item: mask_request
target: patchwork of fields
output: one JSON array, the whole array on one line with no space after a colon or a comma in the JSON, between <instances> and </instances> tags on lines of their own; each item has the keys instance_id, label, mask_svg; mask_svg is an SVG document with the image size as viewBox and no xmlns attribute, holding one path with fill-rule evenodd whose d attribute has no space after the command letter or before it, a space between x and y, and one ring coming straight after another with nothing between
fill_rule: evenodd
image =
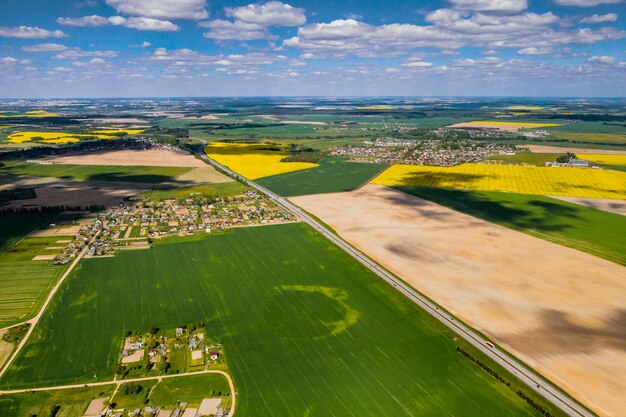
<instances>
[{"instance_id":1,"label":"patchwork of fields","mask_svg":"<svg viewBox=\"0 0 626 417\"><path fill-rule=\"evenodd\" d=\"M208 156L218 162L228 167L239 174L249 179L254 179L317 167L317 164L301 162L281 162L282 159L289 155L288 153L279 149L276 144L253 143L255 144L241 143L212 142L205 147L205 151Z\"/></svg>"},{"instance_id":2,"label":"patchwork of fields","mask_svg":"<svg viewBox=\"0 0 626 417\"><path fill-rule=\"evenodd\" d=\"M591 255L508 229L386 187L368 185L352 192L295 197L292 201L330 226L342 237L418 290L479 331L604 416L625 415L625 403L618 398L626 389L626 380L620 377L626 370L626 354L620 341L626 336L623 321L623 296L626 292L625 267ZM623 240L618 229L612 232L611 227L624 227L622 216L599 212L600 219L604 214L616 220L603 226L597 218L594 223L605 227L593 232L592 217L567 219L584 213L559 204L546 205L547 199L503 201L491 203L484 197L480 199L464 198L472 210L501 215L519 226L535 227L553 238L572 239L579 232L591 231L589 245L602 246L598 240L616 238L615 251Z\"/></svg>"},{"instance_id":3,"label":"patchwork of fields","mask_svg":"<svg viewBox=\"0 0 626 417\"><path fill-rule=\"evenodd\" d=\"M393 165L371 182L379 185L452 188L489 191L501 191L525 194L617 199L626 199L626 173L609 170L599 170L561 167L557 168L545 167L470 163L451 167L445 167L410 165Z\"/></svg>"},{"instance_id":4,"label":"patchwork of fields","mask_svg":"<svg viewBox=\"0 0 626 417\"><path fill-rule=\"evenodd\" d=\"M301 223L286 225L236 229L200 240L161 242L148 251L121 253L114 258L85 260L57 296L22 353L0 383L1 387L25 387L112 378L122 332L126 329L147 329L153 322L165 328L204 319L208 337L221 340L238 390L237 416L334 415L425 416L438 415L473 416L537 416L533 408L466 358L456 353L453 341L420 309L365 270L349 256Z\"/></svg>"},{"instance_id":5,"label":"patchwork of fields","mask_svg":"<svg viewBox=\"0 0 626 417\"><path fill-rule=\"evenodd\" d=\"M33 261L32 258L43 253L56 253L45 248L53 246L59 238L23 238L27 234L59 215L54 213L0 213L0 328L22 321L34 313L65 268L53 265L51 261Z\"/></svg>"},{"instance_id":6,"label":"patchwork of fields","mask_svg":"<svg viewBox=\"0 0 626 417\"><path fill-rule=\"evenodd\" d=\"M57 241L60 237L27 237L19 242L8 251L0 256L0 328L8 325L22 321L32 315L43 301L51 288L65 269L65 267L54 265L51 260L34 261L33 258L40 255L52 255L60 253L60 250L52 250L58 247Z\"/></svg>"},{"instance_id":7,"label":"patchwork of fields","mask_svg":"<svg viewBox=\"0 0 626 417\"><path fill-rule=\"evenodd\" d=\"M46 296L48 292L61 274L64 268L53 266L49 261L22 261L6 262L0 258L0 327L4 327L24 320L33 313Z\"/></svg>"},{"instance_id":8,"label":"patchwork of fields","mask_svg":"<svg viewBox=\"0 0 626 417\"><path fill-rule=\"evenodd\" d=\"M341 158L324 158L320 162L318 167L259 179L257 183L282 196L292 196L333 192L350 191L365 183L386 168L386 164L375 164L353 163Z\"/></svg>"}]
</instances>

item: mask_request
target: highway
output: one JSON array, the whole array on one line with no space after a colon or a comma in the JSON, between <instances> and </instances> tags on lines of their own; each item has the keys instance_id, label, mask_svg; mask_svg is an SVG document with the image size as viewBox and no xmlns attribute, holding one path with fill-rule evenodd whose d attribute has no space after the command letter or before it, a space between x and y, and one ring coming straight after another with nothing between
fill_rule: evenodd
<instances>
[{"instance_id":1,"label":"highway","mask_svg":"<svg viewBox=\"0 0 626 417\"><path fill-rule=\"evenodd\" d=\"M200 151L200 156L214 166L261 192L281 206L295 214L303 221L308 224L371 271L381 278L472 345L501 366L516 376L531 389L537 392L570 416L593 417L597 416L575 400L564 393L552 383L543 378L535 372L527 368L517 359L504 350L492 344L488 345L485 338L444 310L410 286L380 266L365 255L353 247L300 208L286 199L259 185L243 177L225 166L210 158Z\"/></svg>"}]
</instances>

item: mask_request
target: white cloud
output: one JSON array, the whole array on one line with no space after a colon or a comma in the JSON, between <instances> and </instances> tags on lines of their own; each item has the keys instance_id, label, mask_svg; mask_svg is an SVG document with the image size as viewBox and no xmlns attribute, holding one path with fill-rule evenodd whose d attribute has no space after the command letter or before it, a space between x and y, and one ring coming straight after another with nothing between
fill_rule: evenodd
<instances>
[{"instance_id":1,"label":"white cloud","mask_svg":"<svg viewBox=\"0 0 626 417\"><path fill-rule=\"evenodd\" d=\"M264 4L248 4L250 5L234 8L226 8L227 15L245 23L255 24L265 26L298 26L303 24L307 21L304 13L304 9L293 7L291 5L283 3L279 1L271 1Z\"/></svg>"},{"instance_id":2,"label":"white cloud","mask_svg":"<svg viewBox=\"0 0 626 417\"><path fill-rule=\"evenodd\" d=\"M177 66L190 66L195 65L200 66L217 65L222 66L226 65L238 67L258 66L271 64L275 61L274 57L261 53L238 54L224 55L208 55L189 49L185 49L169 50L165 48L156 48L152 55L147 60L153 62L160 62L166 64L171 64Z\"/></svg>"},{"instance_id":3,"label":"white cloud","mask_svg":"<svg viewBox=\"0 0 626 417\"><path fill-rule=\"evenodd\" d=\"M87 57L110 58L116 57L119 52L110 50L96 51L85 51L78 48L74 48L61 52L54 57L60 59L75 59Z\"/></svg>"},{"instance_id":4,"label":"white cloud","mask_svg":"<svg viewBox=\"0 0 626 417\"><path fill-rule=\"evenodd\" d=\"M467 10L483 12L508 13L518 13L528 8L527 0L449 0L457 10Z\"/></svg>"},{"instance_id":5,"label":"white cloud","mask_svg":"<svg viewBox=\"0 0 626 417\"><path fill-rule=\"evenodd\" d=\"M57 38L64 38L68 36L60 30L51 31L37 27L20 26L18 27L0 27L0 37L5 37L27 39L34 39Z\"/></svg>"},{"instance_id":6,"label":"white cloud","mask_svg":"<svg viewBox=\"0 0 626 417\"><path fill-rule=\"evenodd\" d=\"M401 66L406 67L431 67L433 64L429 62L419 61L411 61L403 63L402 62Z\"/></svg>"},{"instance_id":7,"label":"white cloud","mask_svg":"<svg viewBox=\"0 0 626 417\"><path fill-rule=\"evenodd\" d=\"M209 21L200 23L201 27L209 28L211 30L202 34L206 38L217 40L236 40L241 41L252 40L271 39L272 37L266 27L257 24L247 23L239 21L232 22L219 19L217 20Z\"/></svg>"},{"instance_id":8,"label":"white cloud","mask_svg":"<svg viewBox=\"0 0 626 417\"><path fill-rule=\"evenodd\" d=\"M149 42L145 41L143 43L139 44L132 44L128 46L131 48L147 48L153 45Z\"/></svg>"},{"instance_id":9,"label":"white cloud","mask_svg":"<svg viewBox=\"0 0 626 417\"><path fill-rule=\"evenodd\" d=\"M552 49L545 47L529 47L516 51L520 55L544 55L552 53Z\"/></svg>"},{"instance_id":10,"label":"white cloud","mask_svg":"<svg viewBox=\"0 0 626 417\"><path fill-rule=\"evenodd\" d=\"M593 56L591 57L586 61L594 63L593 62L605 64L611 64L615 63L615 58L611 56L607 56L606 55L602 56Z\"/></svg>"},{"instance_id":11,"label":"white cloud","mask_svg":"<svg viewBox=\"0 0 626 417\"><path fill-rule=\"evenodd\" d=\"M170 32L179 31L180 27L171 22L167 20L163 20L146 17L130 17L123 24L124 27L138 30L143 31L149 31Z\"/></svg>"},{"instance_id":12,"label":"white cloud","mask_svg":"<svg viewBox=\"0 0 626 417\"><path fill-rule=\"evenodd\" d=\"M101 58L94 58L89 61L85 62L73 62L73 65L79 67L97 66L107 64L107 61Z\"/></svg>"},{"instance_id":13,"label":"white cloud","mask_svg":"<svg viewBox=\"0 0 626 417\"><path fill-rule=\"evenodd\" d=\"M339 58L349 55L364 57L393 57L421 48L438 48L446 50L454 50L467 46L484 48L490 50L505 48L549 48L574 44L590 44L610 40L626 39L626 31L611 27L572 29L563 26L560 18L551 12L541 13L527 12L515 15L497 14L490 14L449 9L439 9L426 15L425 20L431 25L396 24L373 25L350 19L337 20L327 23L310 24L299 28L296 36L283 41L282 46L297 48L306 53L311 53L320 58L335 57Z\"/></svg>"},{"instance_id":14,"label":"white cloud","mask_svg":"<svg viewBox=\"0 0 626 417\"><path fill-rule=\"evenodd\" d=\"M42 44L31 45L22 47L22 50L26 52L57 52L66 50L67 48L65 45L53 43L40 43Z\"/></svg>"},{"instance_id":15,"label":"white cloud","mask_svg":"<svg viewBox=\"0 0 626 417\"><path fill-rule=\"evenodd\" d=\"M112 16L107 18L96 15L74 18L57 18L58 24L81 27L96 27L108 25L121 26L132 29L147 31L153 31L168 32L179 31L181 28L170 21L157 19L146 17L133 17L127 18L120 16Z\"/></svg>"},{"instance_id":16,"label":"white cloud","mask_svg":"<svg viewBox=\"0 0 626 417\"><path fill-rule=\"evenodd\" d=\"M111 23L107 18L97 15L92 15L90 16L86 16L75 18L70 18L60 17L56 20L59 24L68 26L83 27L94 27L103 26L107 25Z\"/></svg>"},{"instance_id":17,"label":"white cloud","mask_svg":"<svg viewBox=\"0 0 626 417\"><path fill-rule=\"evenodd\" d=\"M106 0L106 4L116 9L118 12L133 16L147 17L159 19L193 19L195 20L206 19L209 15L206 9L206 0Z\"/></svg>"},{"instance_id":18,"label":"white cloud","mask_svg":"<svg viewBox=\"0 0 626 417\"><path fill-rule=\"evenodd\" d=\"M582 23L592 24L603 23L612 23L616 21L618 17L618 15L614 13L608 13L603 15L595 14L583 18L579 21Z\"/></svg>"},{"instance_id":19,"label":"white cloud","mask_svg":"<svg viewBox=\"0 0 626 417\"><path fill-rule=\"evenodd\" d=\"M615 4L620 3L624 0L553 0L558 4L566 6L589 7L594 7L601 4Z\"/></svg>"},{"instance_id":20,"label":"white cloud","mask_svg":"<svg viewBox=\"0 0 626 417\"><path fill-rule=\"evenodd\" d=\"M7 64L13 64L18 62L18 59L11 57L2 57L1 59L0 57L0 62Z\"/></svg>"}]
</instances>

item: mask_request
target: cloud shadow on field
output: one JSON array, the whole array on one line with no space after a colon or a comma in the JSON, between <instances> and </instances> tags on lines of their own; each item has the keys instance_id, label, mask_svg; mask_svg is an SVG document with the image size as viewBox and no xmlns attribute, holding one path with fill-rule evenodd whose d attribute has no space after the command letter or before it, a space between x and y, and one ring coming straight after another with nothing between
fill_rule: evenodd
<instances>
[{"instance_id":1,"label":"cloud shadow on field","mask_svg":"<svg viewBox=\"0 0 626 417\"><path fill-rule=\"evenodd\" d=\"M572 227L563 221L564 218L575 219L579 217L578 210L566 204L554 203L529 196L532 200L512 203L499 201L482 192L441 188L419 187L395 187L399 190L411 195L427 200L490 222L500 223L515 229L533 230L541 232L553 231L563 231ZM502 194L504 200L508 194Z\"/></svg>"},{"instance_id":2,"label":"cloud shadow on field","mask_svg":"<svg viewBox=\"0 0 626 417\"><path fill-rule=\"evenodd\" d=\"M545 309L540 314L541 325L534 329L504 336L499 339L506 343L514 346L525 354L543 356L559 354L590 354L603 349L615 349L626 352L626 309L617 309L597 327L584 325L577 323L566 312L549 309Z\"/></svg>"},{"instance_id":3,"label":"cloud shadow on field","mask_svg":"<svg viewBox=\"0 0 626 417\"><path fill-rule=\"evenodd\" d=\"M415 172L402 174L401 181L407 184L415 184L415 186L442 187L450 187L450 185L445 185L452 183L463 183L490 178L495 178L495 176L490 174L488 175L483 175L453 172L439 171L435 173L429 172Z\"/></svg>"}]
</instances>

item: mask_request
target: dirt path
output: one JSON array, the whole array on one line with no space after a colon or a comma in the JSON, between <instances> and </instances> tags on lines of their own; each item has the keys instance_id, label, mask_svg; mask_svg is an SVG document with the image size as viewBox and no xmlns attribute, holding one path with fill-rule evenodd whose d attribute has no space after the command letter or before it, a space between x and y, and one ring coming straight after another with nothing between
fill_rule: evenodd
<instances>
[{"instance_id":1,"label":"dirt path","mask_svg":"<svg viewBox=\"0 0 626 417\"><path fill-rule=\"evenodd\" d=\"M102 386L116 384L113 396L122 384L126 383L139 382L149 380L156 380L160 382L165 379L186 377L189 376L203 374L218 374L222 375L227 379L229 386L232 400L231 409L229 416L234 416L236 408L236 393L233 381L230 375L224 371L218 370L203 370L197 372L149 377L136 378L121 380L105 381L93 383L74 384L68 385L49 387L32 388L12 390L6 390L0 391L0 395L14 394L41 391L51 391L90 387Z\"/></svg>"},{"instance_id":2,"label":"dirt path","mask_svg":"<svg viewBox=\"0 0 626 417\"><path fill-rule=\"evenodd\" d=\"M609 416L626 415L626 404L621 399L621 393L626 391L626 356L623 300L626 296L626 268L593 256L474 218L421 199L381 186L369 185L353 192L297 197L290 199L334 228L339 235L411 285L490 338L602 415Z\"/></svg>"}]
</instances>

